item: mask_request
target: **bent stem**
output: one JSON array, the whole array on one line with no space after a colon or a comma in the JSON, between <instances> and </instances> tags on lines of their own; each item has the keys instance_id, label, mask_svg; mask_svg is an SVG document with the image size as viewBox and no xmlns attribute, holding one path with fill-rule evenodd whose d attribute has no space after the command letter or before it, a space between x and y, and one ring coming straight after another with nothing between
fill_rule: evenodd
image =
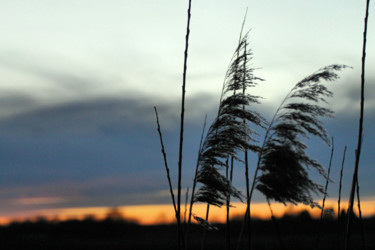
<instances>
[{"instance_id":1,"label":"bent stem","mask_svg":"<svg viewBox=\"0 0 375 250\"><path fill-rule=\"evenodd\" d=\"M334 151L334 139L332 136L332 145L329 164L328 170L325 187L324 194L321 211L319 223L318 228L318 232L315 249L318 249L319 246L321 226L324 212L326 196L327 196L327 191L329 182L329 178L332 162Z\"/></svg>"},{"instance_id":2,"label":"bent stem","mask_svg":"<svg viewBox=\"0 0 375 250\"><path fill-rule=\"evenodd\" d=\"M339 187L338 204L338 215L337 213L338 219L338 246L340 249L341 243L341 197L342 183L343 171L344 167L345 159L346 154L347 146L345 146L343 154L343 157L341 166L340 177Z\"/></svg>"},{"instance_id":3,"label":"bent stem","mask_svg":"<svg viewBox=\"0 0 375 250\"><path fill-rule=\"evenodd\" d=\"M163 141L162 134L160 127L159 119L157 109L154 105L155 114L156 116L157 126L157 130L159 135L161 146L161 150L163 157L166 171L169 187L172 200L176 217L176 219L178 218L177 211L173 189L170 176L170 170L168 166L167 157Z\"/></svg>"}]
</instances>

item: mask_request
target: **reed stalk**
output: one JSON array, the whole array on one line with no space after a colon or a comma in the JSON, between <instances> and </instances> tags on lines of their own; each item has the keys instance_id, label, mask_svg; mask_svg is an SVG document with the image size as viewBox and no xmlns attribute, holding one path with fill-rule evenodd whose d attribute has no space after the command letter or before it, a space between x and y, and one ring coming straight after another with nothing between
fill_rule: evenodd
<instances>
[{"instance_id":1,"label":"reed stalk","mask_svg":"<svg viewBox=\"0 0 375 250\"><path fill-rule=\"evenodd\" d=\"M183 141L184 129L184 124L185 104L186 82L187 63L188 53L189 40L190 30L191 8L191 0L189 0L189 5L187 13L188 13L185 41L184 61L183 72L182 96L181 103L181 109L180 132L179 148L178 167L178 183L177 206L177 218L178 236L177 234L178 240L178 249L184 248L184 244L180 243L184 240L181 224L181 220L180 216L181 212L181 189L182 167Z\"/></svg>"},{"instance_id":2,"label":"reed stalk","mask_svg":"<svg viewBox=\"0 0 375 250\"><path fill-rule=\"evenodd\" d=\"M369 6L370 0L366 0L366 12L364 20L363 44L362 49L362 56L361 79L361 85L360 94L361 92L360 109L359 130L357 148L355 156L355 166L353 175L352 184L349 202L348 216L347 223L347 227L345 241L345 250L348 250L350 246L351 226L351 221L353 212L354 198L356 183L358 179L358 172L362 143L363 126L364 114L364 100L365 78L365 68L366 48L367 32L367 28L369 12Z\"/></svg>"}]
</instances>

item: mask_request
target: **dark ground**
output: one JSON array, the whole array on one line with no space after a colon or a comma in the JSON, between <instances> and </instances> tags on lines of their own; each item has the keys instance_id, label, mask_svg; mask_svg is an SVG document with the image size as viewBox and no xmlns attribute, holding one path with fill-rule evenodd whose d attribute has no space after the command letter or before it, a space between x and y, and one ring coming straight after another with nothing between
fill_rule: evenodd
<instances>
[{"instance_id":1,"label":"dark ground","mask_svg":"<svg viewBox=\"0 0 375 250\"><path fill-rule=\"evenodd\" d=\"M73 220L62 222L49 222L42 220L35 222L14 223L8 226L0 227L0 249L10 249L14 250L21 249L51 249L55 250L88 249L92 250L101 249L105 250L118 249L134 249L141 250L145 249L160 250L176 249L176 225L143 226L120 220L111 220L97 221L89 219L82 221ZM315 249L319 221L311 219L308 214L302 214L298 216L286 216L281 219L277 219L277 223L285 249ZM252 220L252 249L281 249L274 223L270 221ZM318 249L343 249L343 232L339 228L338 219L325 219L321 225L321 234ZM353 224L353 231L350 249L375 249L375 218L366 218L363 222L366 234L366 248L362 245L360 221L356 218ZM225 225L217 225L220 230L207 232L206 250L217 249L225 249ZM191 249L201 249L201 243L203 228L197 225L192 225L189 244ZM241 226L241 221L231 221L231 233L232 249L235 249ZM243 243L242 249L247 249Z\"/></svg>"}]
</instances>

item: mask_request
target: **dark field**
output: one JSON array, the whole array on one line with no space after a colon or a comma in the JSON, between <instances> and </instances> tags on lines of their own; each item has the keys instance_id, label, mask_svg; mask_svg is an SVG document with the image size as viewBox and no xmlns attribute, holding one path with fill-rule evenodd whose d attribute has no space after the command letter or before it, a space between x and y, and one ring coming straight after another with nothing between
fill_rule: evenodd
<instances>
[{"instance_id":1,"label":"dark field","mask_svg":"<svg viewBox=\"0 0 375 250\"><path fill-rule=\"evenodd\" d=\"M157 250L176 249L176 225L142 226L130 222L110 220L98 221L88 219L83 221L74 220L62 222L49 222L42 220L35 222L14 223L8 226L0 228L0 249L91 249L150 249ZM285 249L315 249L319 221L311 219L307 214L298 216L289 216L277 220L277 226L280 230L281 236ZM274 223L270 221L252 220L253 249L281 249ZM331 219L326 219L321 224L319 249L343 249L343 232L339 231L339 226L337 220ZM357 218L353 223L353 231L350 249L375 249L375 218L368 218L363 221L366 232L366 248L362 244L360 223ZM225 225L217 225L220 230L207 232L206 249L225 249ZM201 241L203 229L197 225L192 225L189 244L191 249L201 249ZM231 221L232 249L235 249L241 225L239 221ZM245 249L244 244L240 249Z\"/></svg>"}]
</instances>

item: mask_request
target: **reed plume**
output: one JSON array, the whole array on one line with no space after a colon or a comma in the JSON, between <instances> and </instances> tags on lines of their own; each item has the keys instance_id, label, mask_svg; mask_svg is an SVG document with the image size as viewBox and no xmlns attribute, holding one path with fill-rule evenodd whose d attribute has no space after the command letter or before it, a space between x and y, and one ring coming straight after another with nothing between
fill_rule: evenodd
<instances>
[{"instance_id":1,"label":"reed plume","mask_svg":"<svg viewBox=\"0 0 375 250\"><path fill-rule=\"evenodd\" d=\"M248 45L248 33L241 40L235 52L225 78L218 114L208 131L204 141L200 158L200 167L197 180L202 185L195 196L195 201L203 202L220 207L226 203L227 198L231 196L242 200L242 195L219 170L227 168L226 160L232 157L236 160L241 161L237 153L249 150L257 152L259 148L255 143L254 136L258 134L250 126L264 127L265 119L258 113L249 109L250 105L259 103L260 97L244 93L242 89L256 86L260 78L256 78L253 74L254 69L249 66L249 62L252 57L251 50L247 49Z\"/></svg>"},{"instance_id":2,"label":"reed plume","mask_svg":"<svg viewBox=\"0 0 375 250\"><path fill-rule=\"evenodd\" d=\"M259 168L262 172L261 176L256 179L258 183L256 188L264 194L268 198L285 204L289 202L293 204L301 203L315 207L320 207L313 199L311 193L324 193L323 187L311 180L308 174L308 170L312 168L317 170L319 174L325 178L329 178L328 177L322 165L315 160L309 157L306 153L307 146L302 142L302 138L309 139L311 135L316 136L329 145L330 143L325 129L320 119L324 117L333 117L333 111L320 105L327 102L325 99L334 95L326 86L322 84L322 81L333 81L339 78L337 72L348 66L342 65L330 65L319 70L296 84L284 99L275 114L266 132L263 146L260 151L258 165Z\"/></svg>"}]
</instances>

